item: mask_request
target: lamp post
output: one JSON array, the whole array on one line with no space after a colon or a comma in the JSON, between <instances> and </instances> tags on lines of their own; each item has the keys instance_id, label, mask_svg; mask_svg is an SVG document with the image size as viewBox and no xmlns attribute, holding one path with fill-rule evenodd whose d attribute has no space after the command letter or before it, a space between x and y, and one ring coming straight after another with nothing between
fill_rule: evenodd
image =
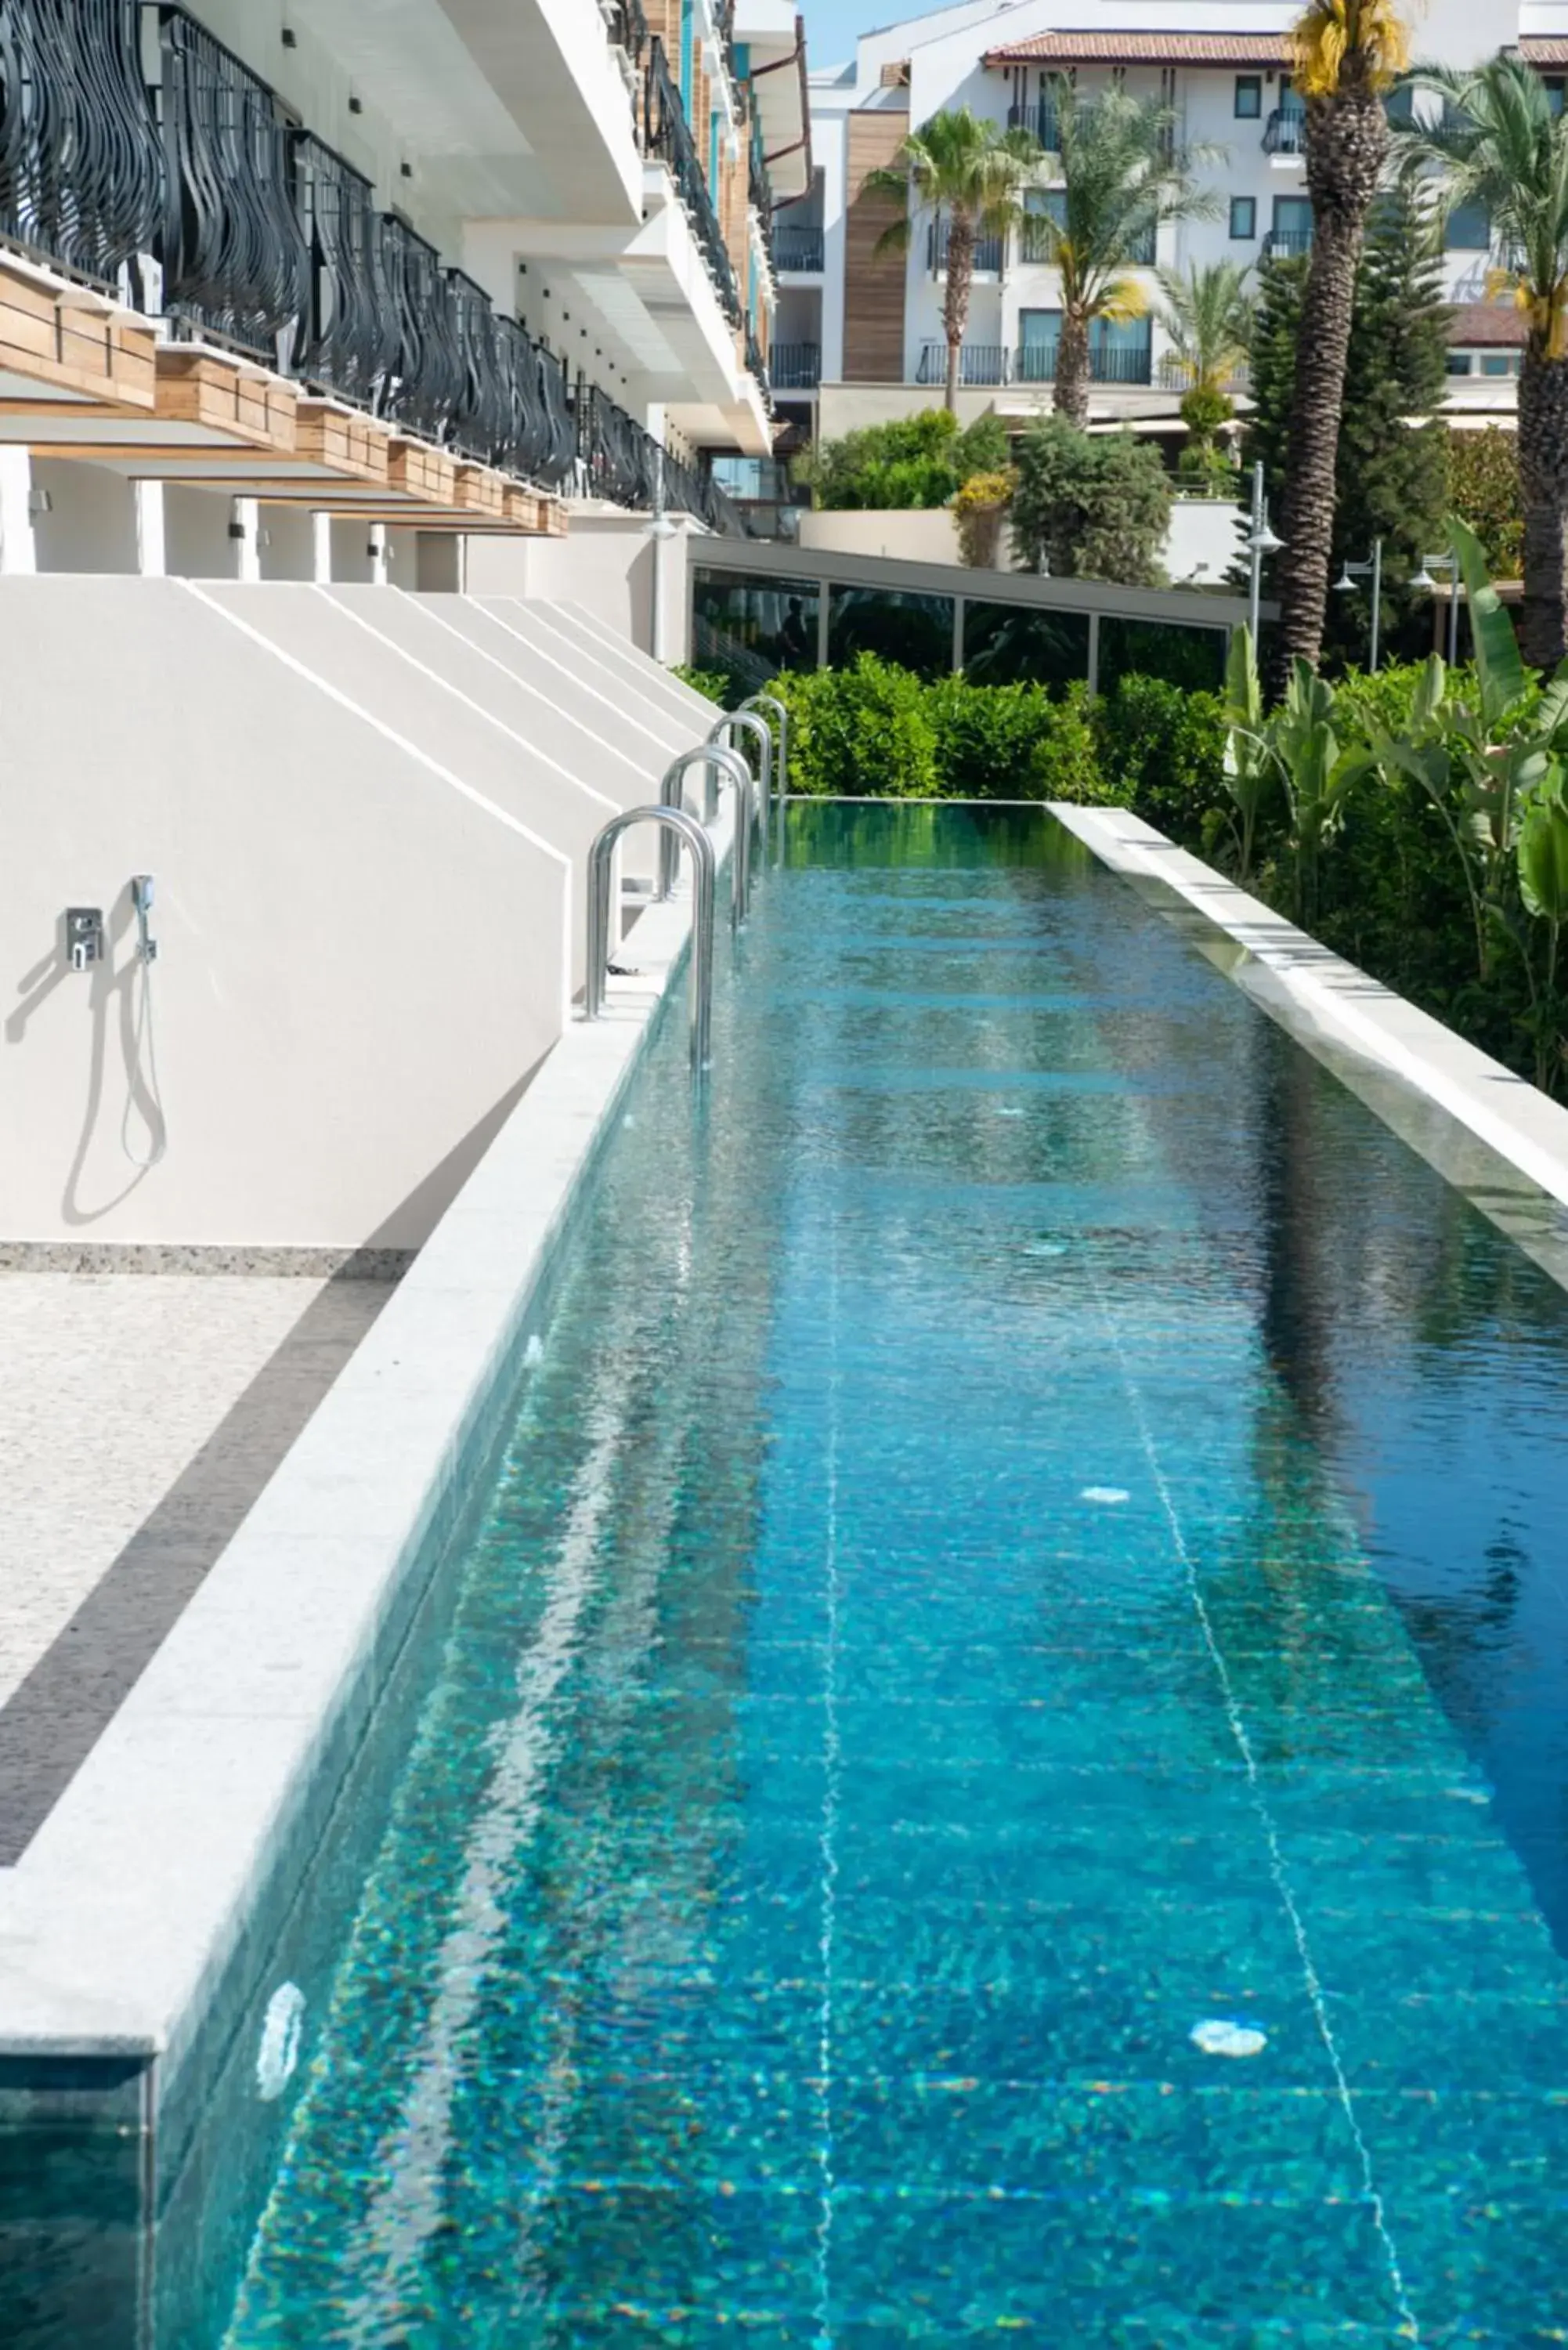
<instances>
[{"instance_id":1,"label":"lamp post","mask_svg":"<svg viewBox=\"0 0 1568 2350\"><path fill-rule=\"evenodd\" d=\"M1449 624L1449 661L1450 668L1458 665L1460 576L1457 557L1451 554L1424 555L1421 570L1412 578L1410 585L1415 591L1435 593L1438 583L1434 573L1444 572L1451 576L1451 583Z\"/></svg>"},{"instance_id":2,"label":"lamp post","mask_svg":"<svg viewBox=\"0 0 1568 2350\"><path fill-rule=\"evenodd\" d=\"M1379 663L1383 537L1375 538L1371 558L1358 562L1345 561L1341 577L1335 584L1337 593L1354 592L1356 577L1370 576L1371 584L1371 619L1369 671L1376 674Z\"/></svg>"},{"instance_id":3,"label":"lamp post","mask_svg":"<svg viewBox=\"0 0 1568 2350\"><path fill-rule=\"evenodd\" d=\"M1254 464L1252 481L1251 528L1247 543L1251 557L1250 628L1255 658L1257 650L1260 619L1262 561L1264 555L1279 551L1284 544L1272 531L1269 525L1264 490L1264 469L1262 461Z\"/></svg>"}]
</instances>

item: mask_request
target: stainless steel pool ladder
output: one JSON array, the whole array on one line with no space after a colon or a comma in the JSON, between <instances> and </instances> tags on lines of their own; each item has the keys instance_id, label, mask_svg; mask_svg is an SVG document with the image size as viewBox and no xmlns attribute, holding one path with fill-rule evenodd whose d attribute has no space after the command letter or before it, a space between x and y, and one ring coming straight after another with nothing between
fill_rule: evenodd
<instances>
[{"instance_id":1,"label":"stainless steel pool ladder","mask_svg":"<svg viewBox=\"0 0 1568 2350\"><path fill-rule=\"evenodd\" d=\"M738 728L750 732L761 744L761 806L757 814L763 818L764 853L773 830L774 760L773 729L758 710L743 707L735 711L722 713L710 731L708 742L714 744Z\"/></svg>"},{"instance_id":2,"label":"stainless steel pool ladder","mask_svg":"<svg viewBox=\"0 0 1568 2350\"><path fill-rule=\"evenodd\" d=\"M681 807L649 805L619 813L604 826L590 846L587 871L586 1017L591 1021L603 1015L610 945L613 853L620 836L637 824L653 823L674 834L690 850L694 876L690 983L691 1066L700 1074L710 1061L714 941L715 856L711 840L701 822Z\"/></svg>"},{"instance_id":3,"label":"stainless steel pool ladder","mask_svg":"<svg viewBox=\"0 0 1568 2350\"><path fill-rule=\"evenodd\" d=\"M786 703L778 696L763 691L750 696L739 706L745 710L769 711L775 714L772 722L776 735L777 748L775 784L775 798L781 802L787 796L788 785L787 780L789 726L789 712Z\"/></svg>"},{"instance_id":4,"label":"stainless steel pool ladder","mask_svg":"<svg viewBox=\"0 0 1568 2350\"><path fill-rule=\"evenodd\" d=\"M749 910L751 889L751 855L753 779L745 756L737 749L709 742L683 753L671 763L660 782L660 805L678 807L683 805L685 774L694 764L702 765L704 788L703 821L711 824L717 812L720 776L727 779L735 789L734 839L732 865L731 928L737 931ZM659 837L657 897L666 900L671 893L680 855L680 840L667 828Z\"/></svg>"}]
</instances>

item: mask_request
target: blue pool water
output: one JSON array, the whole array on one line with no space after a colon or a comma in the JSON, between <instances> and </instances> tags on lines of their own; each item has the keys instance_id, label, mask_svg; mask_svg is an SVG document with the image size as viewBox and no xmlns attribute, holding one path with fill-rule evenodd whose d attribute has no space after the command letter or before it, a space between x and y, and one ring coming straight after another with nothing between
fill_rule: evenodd
<instances>
[{"instance_id":1,"label":"blue pool water","mask_svg":"<svg viewBox=\"0 0 1568 2350\"><path fill-rule=\"evenodd\" d=\"M694 1120L671 1021L597 1182L422 1707L386 1835L332 1981L312 1988L299 2102L242 2282L214 2279L213 2338L233 2350L748 2343L867 2350L1028 2336L1054 2345L1511 2344L1568 2340L1568 1298L1044 815L823 807L797 811L789 870L770 878L721 1001L710 1110Z\"/></svg>"}]
</instances>

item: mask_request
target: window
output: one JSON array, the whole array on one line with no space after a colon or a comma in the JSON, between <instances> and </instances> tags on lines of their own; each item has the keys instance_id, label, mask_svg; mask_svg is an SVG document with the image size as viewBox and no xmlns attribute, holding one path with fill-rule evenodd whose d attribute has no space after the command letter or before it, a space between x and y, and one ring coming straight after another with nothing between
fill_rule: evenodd
<instances>
[{"instance_id":1,"label":"window","mask_svg":"<svg viewBox=\"0 0 1568 2350\"><path fill-rule=\"evenodd\" d=\"M831 666L847 666L863 650L925 675L941 674L951 671L954 647L954 604L951 598L898 589L834 586L829 588L828 660Z\"/></svg>"},{"instance_id":2,"label":"window","mask_svg":"<svg viewBox=\"0 0 1568 2350\"><path fill-rule=\"evenodd\" d=\"M815 580L782 579L760 575L742 575L696 567L692 576L692 657L705 669L724 674L735 689L753 693L779 670L815 668L820 587Z\"/></svg>"},{"instance_id":3,"label":"window","mask_svg":"<svg viewBox=\"0 0 1568 2350\"><path fill-rule=\"evenodd\" d=\"M1234 95L1234 115L1237 120L1259 120L1262 115L1262 83L1260 76L1241 76L1236 78Z\"/></svg>"},{"instance_id":4,"label":"window","mask_svg":"<svg viewBox=\"0 0 1568 2350\"><path fill-rule=\"evenodd\" d=\"M1230 203L1230 238L1237 241L1256 239L1257 200L1251 196L1231 197Z\"/></svg>"},{"instance_id":5,"label":"window","mask_svg":"<svg viewBox=\"0 0 1568 2350\"><path fill-rule=\"evenodd\" d=\"M1407 83L1400 85L1388 93L1385 100L1386 118L1392 126L1411 126L1416 120L1414 104L1415 93L1414 86Z\"/></svg>"},{"instance_id":6,"label":"window","mask_svg":"<svg viewBox=\"0 0 1568 2350\"><path fill-rule=\"evenodd\" d=\"M1563 109L1564 89L1565 86L1563 77L1550 77L1543 79L1543 88L1550 112L1554 116L1560 115Z\"/></svg>"},{"instance_id":7,"label":"window","mask_svg":"<svg viewBox=\"0 0 1568 2350\"><path fill-rule=\"evenodd\" d=\"M1025 192L1022 243L1023 260L1033 262L1049 261L1052 249L1051 237L1042 224L1048 221L1059 231L1066 227L1066 191L1060 190L1030 190Z\"/></svg>"},{"instance_id":8,"label":"window","mask_svg":"<svg viewBox=\"0 0 1568 2350\"><path fill-rule=\"evenodd\" d=\"M1481 353L1480 363L1480 372L1483 377L1505 377L1512 373L1512 357L1508 351L1489 351Z\"/></svg>"},{"instance_id":9,"label":"window","mask_svg":"<svg viewBox=\"0 0 1568 2350\"><path fill-rule=\"evenodd\" d=\"M1019 316L1019 347L1016 369L1019 381L1038 383L1054 382L1063 313L1058 309L1021 309Z\"/></svg>"},{"instance_id":10,"label":"window","mask_svg":"<svg viewBox=\"0 0 1568 2350\"><path fill-rule=\"evenodd\" d=\"M1223 688L1228 639L1223 629L1132 619L1106 614L1100 619L1098 683L1100 693L1109 694L1122 677L1132 672L1156 677L1189 691L1218 691Z\"/></svg>"},{"instance_id":11,"label":"window","mask_svg":"<svg viewBox=\"0 0 1568 2350\"><path fill-rule=\"evenodd\" d=\"M1456 205L1449 213L1446 229L1446 244L1449 250L1486 251L1490 244L1490 223L1484 207L1477 203Z\"/></svg>"},{"instance_id":12,"label":"window","mask_svg":"<svg viewBox=\"0 0 1568 2350\"><path fill-rule=\"evenodd\" d=\"M973 682L990 684L1029 682L1061 685L1088 677L1088 615L1042 609L1031 607L966 599L964 609L963 667Z\"/></svg>"},{"instance_id":13,"label":"window","mask_svg":"<svg viewBox=\"0 0 1568 2350\"><path fill-rule=\"evenodd\" d=\"M1311 248L1314 214L1310 199L1303 197L1277 197L1273 200L1271 250L1275 255L1289 256L1304 255Z\"/></svg>"},{"instance_id":14,"label":"window","mask_svg":"<svg viewBox=\"0 0 1568 2350\"><path fill-rule=\"evenodd\" d=\"M1469 377L1472 371L1472 358L1470 352L1449 350L1447 356L1447 374L1455 377Z\"/></svg>"}]
</instances>

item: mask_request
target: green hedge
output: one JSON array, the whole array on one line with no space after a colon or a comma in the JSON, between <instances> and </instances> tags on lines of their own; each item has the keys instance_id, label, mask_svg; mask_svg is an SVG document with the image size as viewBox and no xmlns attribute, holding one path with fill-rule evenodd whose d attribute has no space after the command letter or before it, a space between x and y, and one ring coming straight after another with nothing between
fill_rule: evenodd
<instances>
[{"instance_id":1,"label":"green hedge","mask_svg":"<svg viewBox=\"0 0 1568 2350\"><path fill-rule=\"evenodd\" d=\"M779 676L772 684L791 712L791 789L823 795L1068 801L1089 804L1128 804L1154 815L1174 755L1198 797L1219 796L1223 738L1215 696L1185 696L1149 679L1125 678L1109 702L1099 702L1077 683L1055 697L1036 683L979 686L956 674L928 680L864 653L849 667Z\"/></svg>"}]
</instances>

